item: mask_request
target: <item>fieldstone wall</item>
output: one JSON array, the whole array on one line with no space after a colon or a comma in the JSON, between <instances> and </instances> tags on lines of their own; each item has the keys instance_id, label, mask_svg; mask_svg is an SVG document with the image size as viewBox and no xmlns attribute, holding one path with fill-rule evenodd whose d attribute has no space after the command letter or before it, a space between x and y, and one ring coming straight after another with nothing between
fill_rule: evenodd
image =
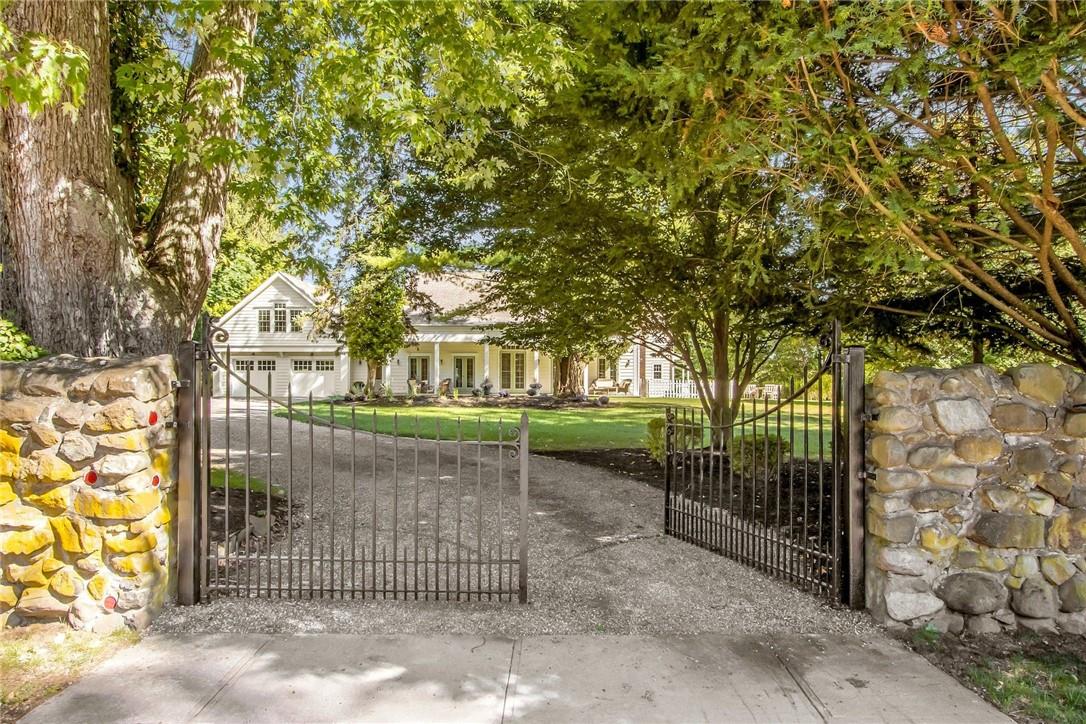
<instances>
[{"instance_id":1,"label":"fieldstone wall","mask_svg":"<svg viewBox=\"0 0 1086 724\"><path fill-rule=\"evenodd\" d=\"M893 625L933 625L942 630L990 633L1021 627L1086 635L1086 376L1066 367L1027 364L1001 375L987 367L976 365L950 370L916 369L900 373L878 372L868 390L869 412L867 530L867 602L876 618Z\"/></svg>"},{"instance_id":2,"label":"fieldstone wall","mask_svg":"<svg viewBox=\"0 0 1086 724\"><path fill-rule=\"evenodd\" d=\"M22 364L0 362L0 628L52 620L67 620L72 626L103 632L125 626L144 627L166 595L168 584L174 449L173 429L175 373L173 359L168 355L139 359L82 359L62 355Z\"/></svg>"}]
</instances>

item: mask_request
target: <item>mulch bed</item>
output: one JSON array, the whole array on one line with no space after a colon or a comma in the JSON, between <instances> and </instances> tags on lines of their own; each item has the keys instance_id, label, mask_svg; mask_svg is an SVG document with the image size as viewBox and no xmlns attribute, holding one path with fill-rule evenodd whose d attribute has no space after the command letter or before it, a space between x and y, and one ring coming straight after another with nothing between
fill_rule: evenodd
<instances>
[{"instance_id":1,"label":"mulch bed","mask_svg":"<svg viewBox=\"0 0 1086 724\"><path fill-rule=\"evenodd\" d=\"M733 504L733 514L745 520L776 527L779 504L780 514L780 527L798 534L803 530L805 510L808 539L821 537L827 546L831 533L830 526L824 524L820 530L818 521L822 510L828 511L822 518L829 521L829 510L832 503L831 491L832 471L829 463L821 465L823 480L819 480L819 462L797 460L789 469L787 458L782 461L779 486L775 460L767 475L760 471L757 476L737 470L730 474L726 457L723 471L717 469L721 456L717 455L713 473L718 481L723 480L723 485L697 484L701 471L695 463L692 484L688 486L687 499L727 508L730 500ZM664 468L643 449L588 449L565 451L544 451L537 454L600 468L631 477L661 490L665 489ZM707 453L704 464L706 479L709 474ZM673 490L678 490L679 482L673 482Z\"/></svg>"},{"instance_id":2,"label":"mulch bed","mask_svg":"<svg viewBox=\"0 0 1086 724\"><path fill-rule=\"evenodd\" d=\"M440 407L473 408L486 408L571 409L604 407L608 404L601 398L560 397L549 395L500 397L495 395L484 397L462 396L456 398L421 395L413 398L395 398L391 400L380 398L363 401L336 401L337 406L352 406L370 408Z\"/></svg>"},{"instance_id":3,"label":"mulch bed","mask_svg":"<svg viewBox=\"0 0 1086 724\"><path fill-rule=\"evenodd\" d=\"M208 534L213 542L222 542L224 537L224 526L226 509L224 491L220 488L213 488L209 493L208 499L210 514L208 525ZM231 488L230 492L229 505L229 532L231 536L241 533L247 524L245 513L245 491ZM272 513L275 520L272 527L272 542L276 542L286 537L288 504L287 497L273 494L271 498ZM250 491L249 496L249 515L254 516L263 516L266 508L266 493ZM302 523L302 503L294 502L292 518L297 529Z\"/></svg>"},{"instance_id":4,"label":"mulch bed","mask_svg":"<svg viewBox=\"0 0 1086 724\"><path fill-rule=\"evenodd\" d=\"M952 634L926 636L922 633L914 632L898 635L903 643L968 688L976 692L1019 722L1044 722L1050 719L1030 715L1029 701L1001 702L975 678L978 671L1008 672L1020 666L1022 660L1043 662L1042 668L1051 671L1059 668L1080 681L1086 680L1086 637L1074 635L1044 634L1023 631L1014 635L956 636ZM1086 702L1078 702L1078 707L1073 711L1066 707L1066 721L1080 721L1086 709ZM1039 688L1045 688L1045 682L1038 681Z\"/></svg>"}]
</instances>

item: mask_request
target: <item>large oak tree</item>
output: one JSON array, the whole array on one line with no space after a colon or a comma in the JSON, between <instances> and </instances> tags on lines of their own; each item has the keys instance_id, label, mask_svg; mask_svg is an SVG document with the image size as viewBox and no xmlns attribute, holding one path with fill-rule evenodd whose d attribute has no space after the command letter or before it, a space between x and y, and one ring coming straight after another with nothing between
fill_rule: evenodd
<instances>
[{"instance_id":1,"label":"large oak tree","mask_svg":"<svg viewBox=\"0 0 1086 724\"><path fill-rule=\"evenodd\" d=\"M491 171L473 152L495 115L522 126L542 84L560 81L566 64L560 36L528 6L511 3L448 2L439 4L194 2L124 3L24 0L0 6L0 248L3 252L2 311L49 351L82 354L151 353L169 351L193 329L216 263L229 193L259 204L279 223L300 227L318 224L358 165L370 162L355 139L375 135L388 145L406 140L445 171L466 177ZM244 182L231 184L235 167L245 169Z\"/></svg>"}]
</instances>

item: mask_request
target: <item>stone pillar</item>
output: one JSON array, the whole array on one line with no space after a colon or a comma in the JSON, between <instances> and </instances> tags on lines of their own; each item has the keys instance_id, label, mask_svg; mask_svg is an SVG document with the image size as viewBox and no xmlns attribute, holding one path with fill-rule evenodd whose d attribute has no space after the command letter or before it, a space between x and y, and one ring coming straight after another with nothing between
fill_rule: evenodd
<instances>
[{"instance_id":1,"label":"stone pillar","mask_svg":"<svg viewBox=\"0 0 1086 724\"><path fill-rule=\"evenodd\" d=\"M944 630L984 633L1018 628L1086 634L1086 414L1074 408L1086 402L1086 377L1068 367L1025 365L1001 375L979 364L952 370L913 369L902 373L878 372L868 392L868 405L874 419L869 428L866 555L867 602L874 615L890 625L919 627L930 624Z\"/></svg>"},{"instance_id":2,"label":"stone pillar","mask_svg":"<svg viewBox=\"0 0 1086 724\"><path fill-rule=\"evenodd\" d=\"M167 355L140 359L81 359L62 355L25 364L0 363L0 534L0 553L5 563L0 581L0 627L63 619L73 626L105 633L127 625L138 629L148 624L168 593L171 563L171 511L174 506L175 437L172 425L175 407L172 384L176 379L173 358Z\"/></svg>"}]
</instances>

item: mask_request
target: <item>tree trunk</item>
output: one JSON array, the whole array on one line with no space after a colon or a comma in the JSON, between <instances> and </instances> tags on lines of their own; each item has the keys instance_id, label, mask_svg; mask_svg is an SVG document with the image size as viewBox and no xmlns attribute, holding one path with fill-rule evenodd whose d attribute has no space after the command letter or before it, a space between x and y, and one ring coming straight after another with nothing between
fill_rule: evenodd
<instances>
[{"instance_id":1,"label":"tree trunk","mask_svg":"<svg viewBox=\"0 0 1086 724\"><path fill-rule=\"evenodd\" d=\"M582 376L583 365L577 355L569 355L558 358L558 378L556 382L556 395L561 396L574 396L584 394Z\"/></svg>"},{"instance_id":2,"label":"tree trunk","mask_svg":"<svg viewBox=\"0 0 1086 724\"><path fill-rule=\"evenodd\" d=\"M0 243L4 268L0 299L3 310L41 346L54 353L111 355L171 352L193 328L209 284L222 230L230 163L225 161L207 166L198 161L200 146L215 138L235 138L236 114L223 112L241 97L244 74L199 43L193 57L186 98L204 123L186 160L171 167L154 222L146 237L136 226L131 185L114 164L110 94L108 9L105 0L65 3L25 1L9 5L3 18L15 34L36 33L84 48L90 61L84 103L74 121L57 106L32 117L26 109L12 103L0 109ZM242 33L251 40L256 14L253 5L229 2L220 8L213 33ZM216 98L205 97L209 78L218 89Z\"/></svg>"}]
</instances>

